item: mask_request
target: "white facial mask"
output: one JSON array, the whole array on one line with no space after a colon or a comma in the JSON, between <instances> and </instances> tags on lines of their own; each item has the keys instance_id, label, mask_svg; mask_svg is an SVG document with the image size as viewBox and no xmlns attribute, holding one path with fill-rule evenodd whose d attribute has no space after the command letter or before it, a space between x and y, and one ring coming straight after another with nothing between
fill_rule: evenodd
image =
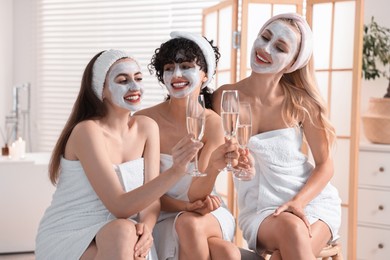
<instances>
[{"instance_id":1,"label":"white facial mask","mask_svg":"<svg viewBox=\"0 0 390 260\"><path fill-rule=\"evenodd\" d=\"M276 21L268 25L265 29L269 30L273 35L268 40L262 37L262 32L260 32L253 45L251 53L251 67L254 72L263 74L268 73L277 73L281 71L287 67L292 62L294 58L297 53L298 47L298 40L297 33L288 25L282 21ZM283 40L289 47L287 53L279 50L277 40Z\"/></svg>"},{"instance_id":2,"label":"white facial mask","mask_svg":"<svg viewBox=\"0 0 390 260\"><path fill-rule=\"evenodd\" d=\"M117 106L127 109L131 111L138 111L141 107L141 100L143 93L143 87L141 83L135 80L140 76L135 76L136 73L140 72L140 69L138 65L135 61L131 60L132 61L125 61L117 63L112 66L108 75L108 86L111 93L112 101ZM114 80L120 75L125 75L127 79L125 83L119 83Z\"/></svg>"},{"instance_id":3,"label":"white facial mask","mask_svg":"<svg viewBox=\"0 0 390 260\"><path fill-rule=\"evenodd\" d=\"M163 80L166 87L170 95L171 96L177 98L183 98L187 96L192 93L195 89L201 85L201 71L199 66L195 64L194 67L183 68L183 63L174 63L174 68L170 70L164 70Z\"/></svg>"}]
</instances>

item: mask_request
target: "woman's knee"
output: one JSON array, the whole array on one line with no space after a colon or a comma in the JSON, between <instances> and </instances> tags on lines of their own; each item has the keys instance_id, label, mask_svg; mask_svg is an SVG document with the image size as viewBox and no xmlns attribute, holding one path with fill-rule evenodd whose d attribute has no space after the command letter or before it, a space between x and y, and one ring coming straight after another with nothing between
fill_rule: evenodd
<instances>
[{"instance_id":1,"label":"woman's knee","mask_svg":"<svg viewBox=\"0 0 390 260\"><path fill-rule=\"evenodd\" d=\"M108 239L113 242L117 242L121 243L125 241L127 241L126 243L130 242L134 243L136 242L138 237L137 236L136 232L135 223L132 222L126 219L117 219L110 222L103 227L98 233L96 237L97 239L102 238Z\"/></svg>"},{"instance_id":2,"label":"woman's knee","mask_svg":"<svg viewBox=\"0 0 390 260\"><path fill-rule=\"evenodd\" d=\"M210 252L213 260L214 259L238 260L241 259L241 253L239 249L236 245L231 242L224 240L221 238L212 237L214 238L209 238L208 241Z\"/></svg>"},{"instance_id":3,"label":"woman's knee","mask_svg":"<svg viewBox=\"0 0 390 260\"><path fill-rule=\"evenodd\" d=\"M195 234L202 233L202 226L200 221L198 221L198 218L191 213L182 213L177 219L175 223L175 227L176 231L180 237L180 234L186 234L190 233L191 234Z\"/></svg>"},{"instance_id":4,"label":"woman's knee","mask_svg":"<svg viewBox=\"0 0 390 260\"><path fill-rule=\"evenodd\" d=\"M280 219L280 224L279 222L280 230L280 236L281 236L290 241L295 241L299 242L301 238L305 237L309 237L309 233L308 228L302 220L296 216L291 214L292 213L285 213L290 215L291 216L285 215L288 217L284 217Z\"/></svg>"},{"instance_id":5,"label":"woman's knee","mask_svg":"<svg viewBox=\"0 0 390 260\"><path fill-rule=\"evenodd\" d=\"M221 248L221 252L224 257L222 258L225 259L229 259L234 260L241 259L241 253L238 247L233 244L229 244Z\"/></svg>"}]
</instances>

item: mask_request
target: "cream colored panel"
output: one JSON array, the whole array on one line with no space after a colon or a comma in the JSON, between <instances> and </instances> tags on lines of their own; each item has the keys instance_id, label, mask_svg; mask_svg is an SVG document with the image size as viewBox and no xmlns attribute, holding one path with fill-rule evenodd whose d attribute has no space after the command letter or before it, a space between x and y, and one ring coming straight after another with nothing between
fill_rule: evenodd
<instances>
[{"instance_id":1,"label":"cream colored panel","mask_svg":"<svg viewBox=\"0 0 390 260\"><path fill-rule=\"evenodd\" d=\"M334 175L331 182L338 190L343 203L345 204L349 203L349 177L350 145L350 141L345 139L338 139L334 148L333 154L334 162Z\"/></svg>"},{"instance_id":2,"label":"cream colored panel","mask_svg":"<svg viewBox=\"0 0 390 260\"><path fill-rule=\"evenodd\" d=\"M248 24L247 47L247 68L250 68L250 54L253 44L253 43L257 36L262 26L271 16L271 5L269 4L249 4L248 7Z\"/></svg>"},{"instance_id":3,"label":"cream colored panel","mask_svg":"<svg viewBox=\"0 0 390 260\"><path fill-rule=\"evenodd\" d=\"M216 45L217 45L217 34L218 30L217 25L218 25L217 20L217 12L213 12L206 15L204 22L205 20L204 30L203 35L209 40L213 40L213 44ZM213 79L209 84L208 86L212 88L215 88L217 85L215 78L215 75Z\"/></svg>"},{"instance_id":4,"label":"cream colored panel","mask_svg":"<svg viewBox=\"0 0 390 260\"><path fill-rule=\"evenodd\" d=\"M217 19L217 12L213 12L206 15L208 16L205 17L204 34L205 37L210 40L214 40L214 45L216 44L217 38L217 24L218 26Z\"/></svg>"},{"instance_id":5,"label":"cream colored panel","mask_svg":"<svg viewBox=\"0 0 390 260\"><path fill-rule=\"evenodd\" d=\"M217 85L214 87L216 88L221 86L225 84L229 84L233 83L231 81L231 72L229 71L225 71L227 72L219 72L218 75Z\"/></svg>"},{"instance_id":6,"label":"cream colored panel","mask_svg":"<svg viewBox=\"0 0 390 260\"><path fill-rule=\"evenodd\" d=\"M313 40L314 48L313 52L315 64L315 69L325 69L329 68L330 62L331 33L332 5L330 4L315 4L313 10L314 14L313 15L313 23L312 27L313 31Z\"/></svg>"},{"instance_id":7,"label":"cream colored panel","mask_svg":"<svg viewBox=\"0 0 390 260\"><path fill-rule=\"evenodd\" d=\"M332 94L330 117L336 129L337 136L350 136L351 112L352 83L352 72L333 72L332 81L332 89L331 96Z\"/></svg>"},{"instance_id":8,"label":"cream colored panel","mask_svg":"<svg viewBox=\"0 0 390 260\"><path fill-rule=\"evenodd\" d=\"M283 13L297 12L296 5L291 5L285 4L281 5L275 4L274 7L274 14L272 15L275 15Z\"/></svg>"},{"instance_id":9,"label":"cream colored panel","mask_svg":"<svg viewBox=\"0 0 390 260\"><path fill-rule=\"evenodd\" d=\"M324 98L325 102L328 102L328 79L329 73L327 72L316 72L316 75L318 87L323 98Z\"/></svg>"},{"instance_id":10,"label":"cream colored panel","mask_svg":"<svg viewBox=\"0 0 390 260\"><path fill-rule=\"evenodd\" d=\"M338 25L334 27L334 33L333 56L333 62L332 67L337 69L338 68L352 68L353 64L353 50L352 46L354 46L354 32L355 1L351 1L349 2L341 2L335 4L335 24Z\"/></svg>"},{"instance_id":11,"label":"cream colored panel","mask_svg":"<svg viewBox=\"0 0 390 260\"><path fill-rule=\"evenodd\" d=\"M246 77L250 76L250 75L252 71L253 70L249 69L246 71Z\"/></svg>"},{"instance_id":12,"label":"cream colored panel","mask_svg":"<svg viewBox=\"0 0 390 260\"><path fill-rule=\"evenodd\" d=\"M340 245L341 243L343 258L345 260L349 259L347 254L348 250L348 208L344 207L342 207L342 221L341 226L339 232L340 237L339 240Z\"/></svg>"},{"instance_id":13,"label":"cream colored panel","mask_svg":"<svg viewBox=\"0 0 390 260\"><path fill-rule=\"evenodd\" d=\"M220 58L219 63L218 65L219 69L230 69L231 65L231 55L230 55L232 47L232 7L230 6L228 7L220 10L219 17L219 40L218 45L220 53L223 54Z\"/></svg>"}]
</instances>

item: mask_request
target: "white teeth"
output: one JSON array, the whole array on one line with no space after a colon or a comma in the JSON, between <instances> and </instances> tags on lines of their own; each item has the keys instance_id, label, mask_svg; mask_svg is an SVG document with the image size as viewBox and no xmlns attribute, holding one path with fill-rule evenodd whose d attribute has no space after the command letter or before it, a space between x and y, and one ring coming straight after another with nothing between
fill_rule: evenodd
<instances>
[{"instance_id":1,"label":"white teeth","mask_svg":"<svg viewBox=\"0 0 390 260\"><path fill-rule=\"evenodd\" d=\"M179 83L174 83L172 84L174 88L175 87L182 87L188 84L185 82L181 82Z\"/></svg>"},{"instance_id":2,"label":"white teeth","mask_svg":"<svg viewBox=\"0 0 390 260\"><path fill-rule=\"evenodd\" d=\"M258 59L259 59L263 62L268 63L270 62L264 59L258 55L256 55Z\"/></svg>"},{"instance_id":3,"label":"white teeth","mask_svg":"<svg viewBox=\"0 0 390 260\"><path fill-rule=\"evenodd\" d=\"M137 100L138 99L138 95L134 95L136 96L129 96L124 99L128 100Z\"/></svg>"}]
</instances>

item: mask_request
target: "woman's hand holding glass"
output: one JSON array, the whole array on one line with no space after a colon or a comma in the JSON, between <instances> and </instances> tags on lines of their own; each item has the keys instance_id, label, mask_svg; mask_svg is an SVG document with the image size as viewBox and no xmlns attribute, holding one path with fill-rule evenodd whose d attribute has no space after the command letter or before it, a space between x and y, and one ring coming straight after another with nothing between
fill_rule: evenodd
<instances>
[{"instance_id":1,"label":"woman's hand holding glass","mask_svg":"<svg viewBox=\"0 0 390 260\"><path fill-rule=\"evenodd\" d=\"M237 165L240 156L239 152L239 148L235 138L229 139L225 138L225 143L221 145L213 151L210 157L209 162L207 169L210 172L219 172L221 168L225 167L227 163L231 163L232 167Z\"/></svg>"},{"instance_id":2,"label":"woman's hand holding glass","mask_svg":"<svg viewBox=\"0 0 390 260\"><path fill-rule=\"evenodd\" d=\"M245 171L245 176L241 176L239 180L245 181L249 181L252 180L256 173L254 165L255 165L255 162L253 157L250 153L248 148L243 149L241 148L239 149L240 153L240 156L238 160L238 164L235 166L238 170L238 171L242 170Z\"/></svg>"},{"instance_id":3,"label":"woman's hand holding glass","mask_svg":"<svg viewBox=\"0 0 390 260\"><path fill-rule=\"evenodd\" d=\"M238 124L239 110L239 96L237 90L225 90L222 92L221 103L221 114L223 127L225 138L229 140L236 136L236 132ZM228 160L226 167L222 170L224 171L233 173L235 169L234 169L232 165L231 160Z\"/></svg>"},{"instance_id":4,"label":"woman's hand holding glass","mask_svg":"<svg viewBox=\"0 0 390 260\"><path fill-rule=\"evenodd\" d=\"M240 106L239 111L238 124L236 136L241 149L243 149L249 156L249 152L247 148L248 143L252 133L252 117L250 104L246 102L240 102L239 105ZM241 180L251 180L254 176L252 171L246 169L241 167L233 171L233 175L236 179Z\"/></svg>"},{"instance_id":5,"label":"woman's hand holding glass","mask_svg":"<svg viewBox=\"0 0 390 260\"><path fill-rule=\"evenodd\" d=\"M201 142L197 142L193 140L194 135L192 134L188 134L188 135L184 137L172 148L172 152L173 164L171 168L175 168L175 172L183 173L187 172L187 168L190 162L197 154L199 150L203 147L203 143Z\"/></svg>"},{"instance_id":6,"label":"woman's hand holding glass","mask_svg":"<svg viewBox=\"0 0 390 260\"><path fill-rule=\"evenodd\" d=\"M205 122L205 103L203 95L201 95L194 97L190 94L187 98L186 117L186 124L188 133L193 134L196 141L200 142L204 134ZM198 170L198 156L196 153L194 160L194 169L187 173L194 177L201 177L206 176L206 173L203 173Z\"/></svg>"}]
</instances>

